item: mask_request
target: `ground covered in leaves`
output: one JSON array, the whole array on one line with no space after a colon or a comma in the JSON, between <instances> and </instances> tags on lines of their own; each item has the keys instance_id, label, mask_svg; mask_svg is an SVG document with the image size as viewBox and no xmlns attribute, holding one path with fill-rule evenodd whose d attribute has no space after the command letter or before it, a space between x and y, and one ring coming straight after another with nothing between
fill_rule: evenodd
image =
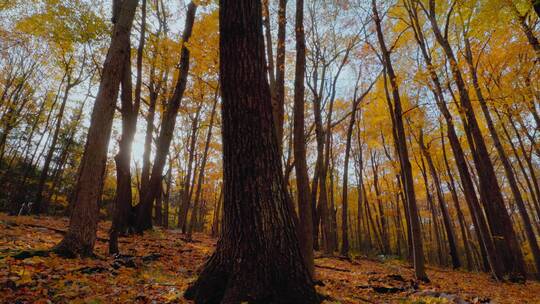
<instances>
[{"instance_id":1,"label":"ground covered in leaves","mask_svg":"<svg viewBox=\"0 0 540 304\"><path fill-rule=\"evenodd\" d=\"M188 284L196 278L197 269L212 252L215 240L203 234L195 235L194 241L189 242L176 230L163 230L158 228L144 235L120 239L120 249L123 255L115 257L107 256L107 233L110 223L100 223L96 250L97 257L92 259L62 259L45 251L58 242L67 228L67 219L46 217L11 217L0 213L0 303L190 303L181 297ZM484 274L429 268L428 274L432 282L428 284L419 284L413 280L413 270L398 261L383 262L367 259L348 260L336 258L317 257L316 262L317 276L321 283L316 289L328 298L324 303L462 303L540 303L540 282L529 282L522 284L497 283ZM20 252L42 250L37 252L39 256L28 257Z\"/></svg>"}]
</instances>

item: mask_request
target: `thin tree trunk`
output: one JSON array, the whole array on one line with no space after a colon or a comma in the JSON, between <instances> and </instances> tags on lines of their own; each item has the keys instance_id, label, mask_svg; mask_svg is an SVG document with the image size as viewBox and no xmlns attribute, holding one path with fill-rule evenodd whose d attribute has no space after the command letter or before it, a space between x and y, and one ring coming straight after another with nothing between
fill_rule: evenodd
<instances>
[{"instance_id":1,"label":"thin tree trunk","mask_svg":"<svg viewBox=\"0 0 540 304\"><path fill-rule=\"evenodd\" d=\"M218 88L214 97L214 101L211 112L209 127L207 134L203 155L198 177L197 184L197 191L195 195L195 198L190 221L187 230L188 239L191 239L196 217L199 210L199 206L200 198L202 192L202 188L204 180L204 176L208 153L212 136L212 132L214 121L215 114L218 101Z\"/></svg>"},{"instance_id":2,"label":"thin tree trunk","mask_svg":"<svg viewBox=\"0 0 540 304\"><path fill-rule=\"evenodd\" d=\"M312 277L314 274L313 237L313 214L310 193L308 171L306 157L305 120L304 106L305 90L304 84L306 59L306 50L304 28L304 0L296 0L295 26L296 48L296 57L294 91L294 108L293 135L294 162L298 195L299 227L298 231L300 247L306 267ZM274 119L275 123L278 120Z\"/></svg>"},{"instance_id":3,"label":"thin tree trunk","mask_svg":"<svg viewBox=\"0 0 540 304\"><path fill-rule=\"evenodd\" d=\"M419 139L420 148L427 162L436 192L437 197L442 214L443 218L443 221L450 251L450 255L452 259L452 265L454 269L461 267L461 263L459 258L459 254L457 250L457 244L454 231L451 220L447 205L442 192L441 186L442 184L437 173L432 157L424 143L422 130Z\"/></svg>"},{"instance_id":4,"label":"thin tree trunk","mask_svg":"<svg viewBox=\"0 0 540 304\"><path fill-rule=\"evenodd\" d=\"M478 99L492 139L500 160L502 164L515 202L523 222L525 232L535 263L536 268L540 273L540 249L537 242L530 219L515 176L511 164L507 157L494 124L485 99L481 90L478 80L476 69L473 60L470 42L467 36L464 36L465 43L465 57L469 67L469 70L475 91Z\"/></svg>"},{"instance_id":5,"label":"thin tree trunk","mask_svg":"<svg viewBox=\"0 0 540 304\"><path fill-rule=\"evenodd\" d=\"M43 167L41 171L40 177L38 183L34 205L34 210L36 214L43 213L47 213L48 209L49 203L43 201L45 195L43 192L48 178L51 161L52 161L58 140L61 129L66 104L68 99L69 93L73 85L71 82L71 76L69 70L68 73L67 80L63 98L58 112L57 117L55 128L52 138L51 144L47 153Z\"/></svg>"},{"instance_id":6,"label":"thin tree trunk","mask_svg":"<svg viewBox=\"0 0 540 304\"><path fill-rule=\"evenodd\" d=\"M74 199L74 207L71 214L69 228L63 239L53 250L59 254L66 256L74 256L78 255L89 256L93 254L93 249L96 239L99 207L98 203L101 194L107 155L107 151L112 125L118 91L121 79L118 75L123 75L126 52L125 46L129 43L131 29L138 0L123 0L117 23L114 28L110 47L103 68L101 81L93 110L84 153L81 161L79 174Z\"/></svg>"},{"instance_id":7,"label":"thin tree trunk","mask_svg":"<svg viewBox=\"0 0 540 304\"><path fill-rule=\"evenodd\" d=\"M394 120L397 136L396 141L398 149L402 175L403 175L404 187L409 213L411 227L413 248L413 263L415 271L415 275L417 279L427 281L428 279L425 270L424 261L424 257L421 227L419 215L414 188L414 184L411 166L409 158L403 121L403 112L395 74L391 63L390 54L387 49L382 30L381 21L377 9L376 1L372 0L372 8L380 47L383 54L383 59L389 78L392 89Z\"/></svg>"},{"instance_id":8,"label":"thin tree trunk","mask_svg":"<svg viewBox=\"0 0 540 304\"><path fill-rule=\"evenodd\" d=\"M155 199L159 186L162 181L162 176L175 125L178 111L186 87L189 69L190 52L186 44L188 43L192 32L197 6L194 2L189 2L182 39L183 44L181 50L180 61L178 71L178 79L172 96L169 100L163 116L160 132L157 142L157 148L150 179L148 183L148 189L144 193L137 211L136 226L137 231L141 232L152 227L151 211L153 202Z\"/></svg>"},{"instance_id":9,"label":"thin tree trunk","mask_svg":"<svg viewBox=\"0 0 540 304\"><path fill-rule=\"evenodd\" d=\"M189 209L191 202L192 185L194 184L194 180L197 175L195 174L194 161L198 130L199 116L202 108L202 104L200 104L197 109L195 116L192 122L191 130L191 134L189 138L190 143L189 147L188 166L182 189L181 196L181 206L179 216L178 227L185 231L187 218ZM191 181L193 178L193 184Z\"/></svg>"},{"instance_id":10,"label":"thin tree trunk","mask_svg":"<svg viewBox=\"0 0 540 304\"><path fill-rule=\"evenodd\" d=\"M436 39L443 49L448 60L455 83L459 93L459 101L462 108L462 112L464 124L469 146L474 148L472 153L477 171L479 175L480 191L482 199L490 227L494 237L494 242L504 268L505 273L508 273L515 280L523 280L526 276L522 252L517 240L516 235L509 217L487 148L473 109L466 84L463 78L453 51L448 41L441 32L436 20L435 9L435 0L429 0L429 7L428 18L432 26Z\"/></svg>"}]
</instances>

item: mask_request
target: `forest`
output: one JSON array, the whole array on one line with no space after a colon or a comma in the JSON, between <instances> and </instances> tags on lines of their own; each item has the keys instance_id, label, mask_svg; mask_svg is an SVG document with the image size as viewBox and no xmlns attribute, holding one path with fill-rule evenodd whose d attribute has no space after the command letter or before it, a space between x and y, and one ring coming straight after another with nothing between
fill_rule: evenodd
<instances>
[{"instance_id":1,"label":"forest","mask_svg":"<svg viewBox=\"0 0 540 304\"><path fill-rule=\"evenodd\" d=\"M0 0L0 133L0 303L191 303L200 304L437 303L540 303L540 0L51 0Z\"/></svg>"}]
</instances>

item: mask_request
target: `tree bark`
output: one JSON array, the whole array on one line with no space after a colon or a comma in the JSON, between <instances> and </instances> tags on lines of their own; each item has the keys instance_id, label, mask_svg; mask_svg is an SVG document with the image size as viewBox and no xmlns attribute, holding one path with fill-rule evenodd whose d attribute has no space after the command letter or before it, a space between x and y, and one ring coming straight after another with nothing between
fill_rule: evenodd
<instances>
[{"instance_id":1,"label":"tree bark","mask_svg":"<svg viewBox=\"0 0 540 304\"><path fill-rule=\"evenodd\" d=\"M92 114L84 153L81 161L79 175L75 192L73 208L68 231L61 242L55 246L54 251L61 255L68 256L89 256L93 254L93 249L96 239L99 207L98 203L101 193L107 155L107 151L112 125L118 91L121 79L118 75L123 75L124 63L126 52L125 46L128 42L138 0L123 0L118 22L114 28L111 42L102 73L102 77Z\"/></svg>"},{"instance_id":2,"label":"tree bark","mask_svg":"<svg viewBox=\"0 0 540 304\"><path fill-rule=\"evenodd\" d=\"M266 69L262 28L261 1L243 0L220 0L220 80L222 87L222 117L224 196L224 218L223 232L215 251L202 270L197 280L186 290L185 297L198 303L219 303L230 304L243 302L256 303L320 303L321 301L314 288L312 278L304 262L298 242L291 206L288 202L273 120L270 91L265 73Z\"/></svg>"},{"instance_id":3,"label":"tree bark","mask_svg":"<svg viewBox=\"0 0 540 304\"><path fill-rule=\"evenodd\" d=\"M163 170L165 166L167 156L176 122L177 113L186 87L189 69L190 52L186 44L190 39L194 23L197 6L194 2L189 2L184 29L182 36L182 44L178 74L178 79L172 96L168 102L163 118L159 136L157 142L157 149L147 190L143 195L137 212L136 225L136 229L139 233L152 228L151 210L162 180Z\"/></svg>"},{"instance_id":4,"label":"tree bark","mask_svg":"<svg viewBox=\"0 0 540 304\"><path fill-rule=\"evenodd\" d=\"M279 0L278 9L278 30L276 52L276 64L275 71L276 69L275 86L274 90L275 94L273 104L273 113L276 126L278 141L281 152L283 145L284 112L285 112L284 106L285 102L285 74L286 30L286 10L287 0Z\"/></svg>"},{"instance_id":5,"label":"tree bark","mask_svg":"<svg viewBox=\"0 0 540 304\"><path fill-rule=\"evenodd\" d=\"M474 147L472 153L474 161L479 177L479 186L482 199L490 228L494 236L495 245L504 267L505 272L509 274L513 280L523 280L526 276L522 252L517 240L516 235L506 208L499 184L482 134L476 118L467 87L456 59L453 51L448 41L441 32L436 20L435 7L435 0L429 0L429 7L428 18L431 24L436 39L441 46L449 62L450 67L459 95L459 100L462 111L463 120L468 142L470 147Z\"/></svg>"},{"instance_id":6,"label":"tree bark","mask_svg":"<svg viewBox=\"0 0 540 304\"><path fill-rule=\"evenodd\" d=\"M529 216L512 167L508 158L507 157L494 124L478 80L476 68L473 61L473 56L469 39L465 34L464 38L465 52L465 57L469 67L469 71L473 84L474 89L479 102L491 136L500 160L502 164L515 202L523 222L524 228L527 238L535 263L536 268L540 273L540 250L533 229L530 217Z\"/></svg>"},{"instance_id":7,"label":"tree bark","mask_svg":"<svg viewBox=\"0 0 540 304\"><path fill-rule=\"evenodd\" d=\"M409 213L412 234L411 235L413 247L413 262L416 278L420 280L429 281L425 271L423 246L421 228L418 209L416 202L416 198L414 188L414 183L411 166L409 158L403 121L403 114L397 81L391 62L390 55L385 43L380 18L377 9L376 1L372 0L372 8L380 47L383 54L383 62L386 68L392 89L394 120L397 136L396 138L404 185L404 187Z\"/></svg>"},{"instance_id":8,"label":"tree bark","mask_svg":"<svg viewBox=\"0 0 540 304\"><path fill-rule=\"evenodd\" d=\"M306 157L305 120L304 106L305 102L305 88L304 84L306 60L306 51L304 27L303 23L304 19L304 0L296 0L295 30L296 38L296 60L294 90L294 120L293 132L294 164L295 168L298 198L299 220L299 239L301 251L303 255L306 267L312 277L314 274L313 235L313 220L307 162Z\"/></svg>"}]
</instances>

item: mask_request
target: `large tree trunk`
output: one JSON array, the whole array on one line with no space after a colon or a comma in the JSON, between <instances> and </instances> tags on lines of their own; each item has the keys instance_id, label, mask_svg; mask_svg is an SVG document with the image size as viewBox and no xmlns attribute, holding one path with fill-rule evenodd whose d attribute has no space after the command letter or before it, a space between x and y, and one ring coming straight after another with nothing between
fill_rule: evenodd
<instances>
[{"instance_id":1,"label":"large tree trunk","mask_svg":"<svg viewBox=\"0 0 540 304\"><path fill-rule=\"evenodd\" d=\"M261 1L245 0L220 0L220 77L222 88L222 120L224 191L224 220L223 231L215 252L203 268L197 281L186 290L185 297L199 303L221 303L230 304L243 302L256 303L317 303L321 301L314 288L312 278L305 265L297 239L291 206L288 202L273 120L270 91L265 74L266 68L262 30Z\"/></svg>"},{"instance_id":2,"label":"large tree trunk","mask_svg":"<svg viewBox=\"0 0 540 304\"><path fill-rule=\"evenodd\" d=\"M173 94L168 103L164 113L159 136L157 142L157 148L150 179L148 183L148 187L142 196L140 204L137 210L136 229L139 232L152 228L152 205L156 197L162 180L163 170L165 166L167 156L172 139L174 128L176 124L176 119L179 107L186 87L189 69L190 52L186 44L190 39L194 23L197 6L194 2L189 2L182 39L183 44L181 50L180 61L178 71L178 79Z\"/></svg>"},{"instance_id":3,"label":"large tree trunk","mask_svg":"<svg viewBox=\"0 0 540 304\"><path fill-rule=\"evenodd\" d=\"M101 193L106 162L108 146L119 87L122 77L117 77L123 74L126 51L125 47L129 42L131 29L138 0L124 0L119 14L118 21L114 29L110 46L103 68L101 81L91 118L91 122L88 132L85 150L81 162L78 180L73 201L73 208L68 231L61 242L54 248L55 252L67 256L74 256L78 255L89 256L93 254L93 249L96 239L99 207L98 203Z\"/></svg>"},{"instance_id":4,"label":"large tree trunk","mask_svg":"<svg viewBox=\"0 0 540 304\"><path fill-rule=\"evenodd\" d=\"M304 15L304 0L296 0L296 23L295 27L296 39L296 56L294 98L294 153L296 178L298 197L299 221L299 238L301 250L305 261L306 266L311 276L314 276L313 235L313 218L309 184L308 170L306 158L306 143L304 131L305 124L304 113L304 102L305 89L304 85L306 58L306 53L305 36L303 23Z\"/></svg>"}]
</instances>

